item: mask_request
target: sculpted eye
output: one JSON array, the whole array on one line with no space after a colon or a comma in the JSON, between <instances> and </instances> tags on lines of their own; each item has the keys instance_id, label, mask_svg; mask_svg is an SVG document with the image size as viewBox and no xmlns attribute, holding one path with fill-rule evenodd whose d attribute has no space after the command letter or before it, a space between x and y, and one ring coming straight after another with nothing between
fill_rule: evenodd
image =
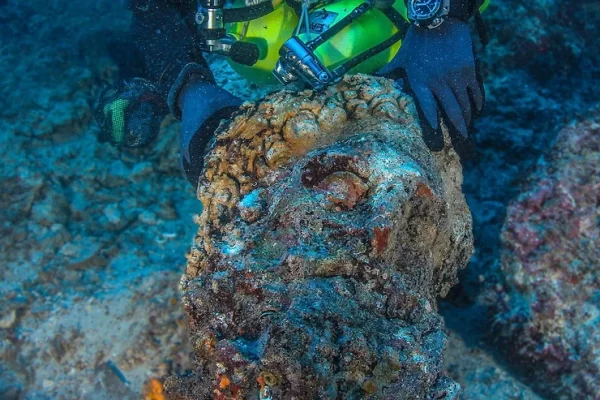
<instances>
[{"instance_id":1,"label":"sculpted eye","mask_svg":"<svg viewBox=\"0 0 600 400\"><path fill-rule=\"evenodd\" d=\"M327 199L333 203L345 209L353 209L357 203L365 197L369 187L362 181L362 179L352 172L334 172L321 181L317 186L317 188L325 192Z\"/></svg>"},{"instance_id":2,"label":"sculpted eye","mask_svg":"<svg viewBox=\"0 0 600 400\"><path fill-rule=\"evenodd\" d=\"M350 157L344 156L328 156L323 154L316 157L305 166L302 176L302 183L306 187L320 191L325 195L327 200L337 207L347 210L353 209L362 199L366 197L369 187L359 175L355 160Z\"/></svg>"}]
</instances>

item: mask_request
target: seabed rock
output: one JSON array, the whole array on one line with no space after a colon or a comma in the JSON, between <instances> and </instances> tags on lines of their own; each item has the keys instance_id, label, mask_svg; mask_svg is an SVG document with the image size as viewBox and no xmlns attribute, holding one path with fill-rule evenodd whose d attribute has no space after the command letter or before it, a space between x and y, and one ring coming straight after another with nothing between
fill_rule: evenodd
<instances>
[{"instance_id":1,"label":"seabed rock","mask_svg":"<svg viewBox=\"0 0 600 400\"><path fill-rule=\"evenodd\" d=\"M205 172L199 183L198 196L203 205L198 232L180 285L197 361L196 370L191 375L168 378L164 388L172 399L457 399L460 386L442 373L442 356L446 341L442 320L436 312L436 297L445 295L456 282L457 270L465 266L473 251L470 214L461 191L462 171L458 157L449 144L439 153L430 152L423 141L412 102L388 80L355 74L322 92L276 92L257 104L247 102L229 123L221 124L205 161Z\"/></svg>"},{"instance_id":2,"label":"seabed rock","mask_svg":"<svg viewBox=\"0 0 600 400\"><path fill-rule=\"evenodd\" d=\"M539 390L556 399L600 399L600 333L598 326L600 283L598 272L600 265L600 107L589 112L590 117L586 120L565 128L559 133L552 150L538 161L536 170L530 177L522 194L510 205L502 234L502 268L506 283L497 304L496 331L508 344L508 352L531 374L532 380Z\"/></svg>"}]
</instances>

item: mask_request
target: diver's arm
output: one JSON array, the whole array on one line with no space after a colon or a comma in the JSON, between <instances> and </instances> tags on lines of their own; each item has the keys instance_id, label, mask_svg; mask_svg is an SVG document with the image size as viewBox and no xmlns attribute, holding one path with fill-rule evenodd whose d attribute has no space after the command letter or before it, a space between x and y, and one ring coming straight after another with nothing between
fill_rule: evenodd
<instances>
[{"instance_id":1,"label":"diver's arm","mask_svg":"<svg viewBox=\"0 0 600 400\"><path fill-rule=\"evenodd\" d=\"M169 104L172 114L181 118L181 123L179 140L180 146L180 158L181 166L189 182L196 188L203 166L203 161L206 148L221 120L227 118L241 105L242 101L214 83L203 78L201 68L194 64L190 64L185 67L169 93Z\"/></svg>"},{"instance_id":2,"label":"diver's arm","mask_svg":"<svg viewBox=\"0 0 600 400\"><path fill-rule=\"evenodd\" d=\"M199 46L197 33L188 27L176 4L171 0L129 0L129 6L133 14L132 23L130 29L134 44L143 56L147 74L145 78L157 85L162 95L166 98L171 86L175 81L184 67L190 63L194 63L203 69L202 74L206 80L214 83L214 78L207 64L199 50Z\"/></svg>"},{"instance_id":3,"label":"diver's arm","mask_svg":"<svg viewBox=\"0 0 600 400\"><path fill-rule=\"evenodd\" d=\"M158 133L158 126L169 111L176 117L181 119L180 144L181 163L191 184L195 186L201 169L204 149L221 117L240 105L241 101L216 85L213 75L199 50L196 32L191 30L181 14L182 8L189 6L188 2L173 0L130 0L128 4L133 14L131 32L135 49L140 53L144 67L144 79L132 79L121 82L113 88L111 96L101 100L99 106L101 133L100 139L110 141L115 145L128 147L148 145Z\"/></svg>"},{"instance_id":4,"label":"diver's arm","mask_svg":"<svg viewBox=\"0 0 600 400\"><path fill-rule=\"evenodd\" d=\"M140 10L134 11L135 19L133 30L136 35L138 46L142 47L153 76L160 86L171 114L182 121L180 132L180 161L188 179L195 188L201 170L205 148L221 118L225 118L241 104L241 100L216 85L213 75L201 53L196 31L190 30L184 19L188 14L193 15L188 6L194 2L178 0L132 0L145 2L146 6Z\"/></svg>"}]
</instances>

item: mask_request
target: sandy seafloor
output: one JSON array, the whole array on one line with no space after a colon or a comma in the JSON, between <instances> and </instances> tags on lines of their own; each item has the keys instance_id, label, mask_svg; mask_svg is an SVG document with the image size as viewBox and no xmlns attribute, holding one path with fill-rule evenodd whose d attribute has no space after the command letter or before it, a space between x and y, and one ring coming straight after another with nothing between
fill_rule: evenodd
<instances>
[{"instance_id":1,"label":"sandy seafloor","mask_svg":"<svg viewBox=\"0 0 600 400\"><path fill-rule=\"evenodd\" d=\"M201 205L178 169L177 122L169 118L164 122L159 139L148 148L134 151L119 150L98 141L91 110L101 87L117 77L116 65L106 52L107 40L126 34L129 16L120 2L0 1L0 139L2 188L0 196L1 233L0 274L0 399L138 399L147 380L185 371L191 364L177 284L185 262L184 256L195 234L193 215L199 213ZM537 66L510 60L513 44L502 27L509 2L489 10L492 43L481 53L488 97L484 116L477 121L474 146L465 165L465 191L474 216L477 251L460 284L439 307L446 319L450 342L445 356L448 373L462 384L464 399L543 399L528 386L528 377L510 366L501 345L495 342L484 293L498 283L499 234L508 201L519 192L519 182L565 123L580 116L597 101L599 75L596 60L582 50L578 61L558 68L556 57L542 62L555 71L547 76L534 76ZM277 87L257 88L235 75L222 60L210 58L218 83L242 98L254 100Z\"/></svg>"}]
</instances>

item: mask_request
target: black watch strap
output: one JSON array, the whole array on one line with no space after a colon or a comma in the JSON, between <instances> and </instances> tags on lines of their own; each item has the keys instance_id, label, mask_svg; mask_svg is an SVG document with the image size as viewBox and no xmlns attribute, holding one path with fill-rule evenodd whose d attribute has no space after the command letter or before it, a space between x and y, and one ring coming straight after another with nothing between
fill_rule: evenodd
<instances>
[{"instance_id":1,"label":"black watch strap","mask_svg":"<svg viewBox=\"0 0 600 400\"><path fill-rule=\"evenodd\" d=\"M465 22L478 13L479 8L483 4L483 0L450 0L450 9L448 15L449 18L455 18Z\"/></svg>"},{"instance_id":2,"label":"black watch strap","mask_svg":"<svg viewBox=\"0 0 600 400\"><path fill-rule=\"evenodd\" d=\"M450 0L450 9L448 15L449 18L455 18L465 22L469 21L474 15L475 19L475 25L481 42L483 46L486 46L489 40L486 27L479 11L480 7L484 2L484 0Z\"/></svg>"}]
</instances>

